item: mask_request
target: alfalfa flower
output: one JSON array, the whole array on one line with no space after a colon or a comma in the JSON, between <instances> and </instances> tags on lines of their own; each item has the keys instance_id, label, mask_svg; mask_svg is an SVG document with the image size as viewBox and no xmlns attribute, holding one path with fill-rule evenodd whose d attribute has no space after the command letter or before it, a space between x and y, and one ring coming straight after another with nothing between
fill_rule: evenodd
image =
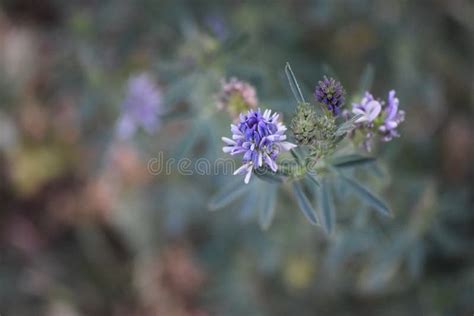
<instances>
[{"instance_id":1,"label":"alfalfa flower","mask_svg":"<svg viewBox=\"0 0 474 316\"><path fill-rule=\"evenodd\" d=\"M223 109L227 110L233 117L237 117L239 113L241 113L257 107L258 101L256 91L254 87L250 84L233 77L227 81L222 79L221 85L221 89L217 97L217 107L222 110Z\"/></svg>"},{"instance_id":2,"label":"alfalfa flower","mask_svg":"<svg viewBox=\"0 0 474 316\"><path fill-rule=\"evenodd\" d=\"M364 138L363 145L367 151L371 150L373 139L375 135L380 135L383 141L389 141L394 137L398 137L399 135L397 128L400 123L404 121L405 112L401 110L398 110L399 100L395 96L395 91L391 90L388 95L387 102L377 100L368 92L366 92L360 103L353 103L352 110L352 114L361 116L354 122L357 123L356 129L364 134Z\"/></svg>"},{"instance_id":3,"label":"alfalfa flower","mask_svg":"<svg viewBox=\"0 0 474 316\"><path fill-rule=\"evenodd\" d=\"M395 97L395 90L390 90L388 97L387 104L384 110L384 114L385 114L382 125L378 128L382 135L382 141L390 141L394 137L399 137L398 131L396 130L399 124L404 121L405 116L405 112L402 110L398 110L399 99Z\"/></svg>"},{"instance_id":4,"label":"alfalfa flower","mask_svg":"<svg viewBox=\"0 0 474 316\"><path fill-rule=\"evenodd\" d=\"M352 108L352 113L356 115L361 115L354 123L362 123L369 124L373 122L377 118L381 111L382 107L381 103L379 101L375 100L373 96L369 92L365 92L365 94L360 103L353 103Z\"/></svg>"},{"instance_id":5,"label":"alfalfa flower","mask_svg":"<svg viewBox=\"0 0 474 316\"><path fill-rule=\"evenodd\" d=\"M331 111L334 116L339 116L341 109L344 105L345 101L345 91L343 87L340 82L332 78L328 78L324 76L323 80L318 82L314 94L315 97L318 102L326 106L329 111Z\"/></svg>"},{"instance_id":6,"label":"alfalfa flower","mask_svg":"<svg viewBox=\"0 0 474 316\"><path fill-rule=\"evenodd\" d=\"M160 115L162 106L162 96L161 92L148 74L143 73L130 77L127 83L127 89L125 98L122 104L122 112L117 124L116 132L119 138L124 139L130 138L140 126L148 133L153 133L158 129L161 123Z\"/></svg>"},{"instance_id":7,"label":"alfalfa flower","mask_svg":"<svg viewBox=\"0 0 474 316\"><path fill-rule=\"evenodd\" d=\"M288 151L297 146L287 141L285 133L287 129L279 120L279 113L272 114L270 109L265 110L262 114L260 109L255 110L251 109L245 114L240 114L240 121L236 124L231 124L232 138L221 137L226 144L223 151L232 155L243 154L242 163L244 164L234 172L234 175L239 174L246 174L244 181L245 183L249 182L253 170L263 167L268 167L275 172L279 169L276 160L281 151Z\"/></svg>"}]
</instances>

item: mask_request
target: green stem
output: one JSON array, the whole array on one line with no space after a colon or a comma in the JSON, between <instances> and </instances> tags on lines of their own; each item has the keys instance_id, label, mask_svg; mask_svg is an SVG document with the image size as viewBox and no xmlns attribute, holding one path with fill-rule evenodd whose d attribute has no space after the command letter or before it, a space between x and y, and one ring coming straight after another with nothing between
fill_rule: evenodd
<instances>
[{"instance_id":1,"label":"green stem","mask_svg":"<svg viewBox=\"0 0 474 316\"><path fill-rule=\"evenodd\" d=\"M278 172L283 176L287 177L289 182L290 181L298 180L305 177L309 172L313 172L319 175L322 175L330 172L330 166L326 164L324 160L320 160L312 166L310 161L302 162L301 159L295 160L294 164L289 164L279 165Z\"/></svg>"}]
</instances>

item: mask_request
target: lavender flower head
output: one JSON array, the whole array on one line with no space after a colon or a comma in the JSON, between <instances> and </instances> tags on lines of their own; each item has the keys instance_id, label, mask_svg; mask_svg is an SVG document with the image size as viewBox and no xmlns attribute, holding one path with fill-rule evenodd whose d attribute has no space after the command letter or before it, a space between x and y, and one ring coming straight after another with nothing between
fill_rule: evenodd
<instances>
[{"instance_id":1,"label":"lavender flower head","mask_svg":"<svg viewBox=\"0 0 474 316\"><path fill-rule=\"evenodd\" d=\"M122 104L122 112L117 124L117 128L116 131L119 138L124 139L130 138L140 126L148 133L153 133L160 126L161 121L159 116L161 112L162 100L161 92L150 77L150 76L145 73L130 77L127 84L127 89L125 98Z\"/></svg>"},{"instance_id":2,"label":"lavender flower head","mask_svg":"<svg viewBox=\"0 0 474 316\"><path fill-rule=\"evenodd\" d=\"M395 90L390 90L388 97L387 105L384 111L385 115L383 122L381 126L379 126L379 131L383 134L382 141L389 141L395 137L399 137L399 133L396 129L400 123L404 121L405 116L405 112L402 110L398 110L399 100L395 96Z\"/></svg>"},{"instance_id":3,"label":"lavender flower head","mask_svg":"<svg viewBox=\"0 0 474 316\"><path fill-rule=\"evenodd\" d=\"M334 116L338 116L340 113L345 101L345 91L343 87L340 82L332 78L328 78L324 76L323 80L318 82L314 94L315 97L318 102L326 106L328 110L332 112Z\"/></svg>"},{"instance_id":4,"label":"lavender flower head","mask_svg":"<svg viewBox=\"0 0 474 316\"><path fill-rule=\"evenodd\" d=\"M248 184L253 170L262 167L268 167L273 171L278 171L278 166L275 161L281 151L288 151L297 146L287 141L285 133L287 129L282 123L278 121L279 115L278 113L271 114L271 110L265 110L262 115L260 108L256 110L250 109L247 114L240 114L240 121L236 124L231 124L232 139L221 137L226 144L223 151L232 155L243 154L243 165L234 172L234 175L239 174L246 174L244 182Z\"/></svg>"},{"instance_id":5,"label":"lavender flower head","mask_svg":"<svg viewBox=\"0 0 474 316\"><path fill-rule=\"evenodd\" d=\"M255 109L258 103L256 92L255 88L250 84L233 77L228 81L222 80L222 85L221 90L217 98L217 107L220 109L226 109L232 116L236 116L240 113L244 112L250 109Z\"/></svg>"}]
</instances>

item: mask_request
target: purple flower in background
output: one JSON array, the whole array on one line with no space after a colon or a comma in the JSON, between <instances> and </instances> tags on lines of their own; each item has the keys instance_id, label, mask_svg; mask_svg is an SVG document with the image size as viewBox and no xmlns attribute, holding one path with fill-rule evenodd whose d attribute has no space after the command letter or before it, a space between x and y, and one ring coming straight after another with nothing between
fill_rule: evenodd
<instances>
[{"instance_id":1,"label":"purple flower in background","mask_svg":"<svg viewBox=\"0 0 474 316\"><path fill-rule=\"evenodd\" d=\"M227 39L229 35L229 31L227 27L227 23L222 15L214 14L210 14L205 17L205 22L215 36L221 41L223 41Z\"/></svg>"},{"instance_id":2,"label":"purple flower in background","mask_svg":"<svg viewBox=\"0 0 474 316\"><path fill-rule=\"evenodd\" d=\"M362 99L360 103L353 103L352 113L355 115L360 115L362 116L355 121L357 123L364 123L369 124L373 122L377 118L381 111L382 106L379 101L375 100L369 92L365 92L365 96Z\"/></svg>"},{"instance_id":3,"label":"purple flower in background","mask_svg":"<svg viewBox=\"0 0 474 316\"><path fill-rule=\"evenodd\" d=\"M357 123L356 129L362 131L365 135L363 145L367 151L370 151L372 146L373 137L377 134L381 135L383 141L390 141L394 137L398 137L399 135L398 131L396 130L399 124L404 121L405 112L401 110L398 110L399 100L395 96L395 91L391 90L389 93L387 102L376 100L374 98L369 92L366 92L360 103L353 103L352 110L352 114L361 116L354 122Z\"/></svg>"},{"instance_id":4,"label":"purple flower in background","mask_svg":"<svg viewBox=\"0 0 474 316\"><path fill-rule=\"evenodd\" d=\"M326 105L327 109L332 112L334 116L339 115L344 104L345 100L345 91L343 87L340 82L332 78L328 78L324 76L323 80L318 82L315 90L314 95L317 101L322 104Z\"/></svg>"},{"instance_id":5,"label":"purple flower in background","mask_svg":"<svg viewBox=\"0 0 474 316\"><path fill-rule=\"evenodd\" d=\"M160 116L162 101L162 97L161 92L148 74L143 73L129 78L127 85L127 89L125 98L122 104L122 113L117 123L117 127L116 131L118 136L122 139L127 139L133 136L133 135L140 126L148 133L154 133L161 123Z\"/></svg>"},{"instance_id":6,"label":"purple flower in background","mask_svg":"<svg viewBox=\"0 0 474 316\"><path fill-rule=\"evenodd\" d=\"M288 151L297 146L293 144L285 141L286 137L285 132L287 129L282 123L278 121L279 115L278 113L271 114L271 110L265 110L262 115L260 108L256 110L250 109L247 114L240 114L240 121L236 124L231 124L232 139L224 137L221 139L228 145L223 147L223 151L232 155L243 154L243 165L234 172L234 174L246 174L244 182L248 183L253 170L260 167L267 166L273 171L277 171L278 167L276 163L276 159L281 151Z\"/></svg>"},{"instance_id":7,"label":"purple flower in background","mask_svg":"<svg viewBox=\"0 0 474 316\"><path fill-rule=\"evenodd\" d=\"M381 132L383 136L382 141L390 141L394 137L399 137L399 133L396 129L400 123L404 121L405 112L401 110L398 110L399 100L395 96L395 90L392 90L389 92L387 104L384 110L385 114L383 124L379 127L379 131Z\"/></svg>"},{"instance_id":8,"label":"purple flower in background","mask_svg":"<svg viewBox=\"0 0 474 316\"><path fill-rule=\"evenodd\" d=\"M225 109L233 116L237 117L239 113L245 112L250 109L254 109L257 107L258 101L255 88L248 83L237 79L234 77L227 81L222 79L222 84L220 93L217 97L217 107L220 109Z\"/></svg>"}]
</instances>

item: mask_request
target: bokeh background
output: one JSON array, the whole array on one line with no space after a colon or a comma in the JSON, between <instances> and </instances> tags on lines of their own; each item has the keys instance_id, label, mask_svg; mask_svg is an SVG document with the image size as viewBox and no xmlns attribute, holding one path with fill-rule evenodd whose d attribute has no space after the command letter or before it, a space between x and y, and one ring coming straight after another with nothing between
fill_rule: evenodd
<instances>
[{"instance_id":1,"label":"bokeh background","mask_svg":"<svg viewBox=\"0 0 474 316\"><path fill-rule=\"evenodd\" d=\"M472 315L474 311L474 118L474 3L467 0L438 1L358 0L336 1L151 1L118 1L2 0L0 4L0 314L4 316L41 315L60 316L99 315L127 316L284 315ZM280 190L275 220L268 231L262 231L244 203L209 213L209 200L229 177L170 174L150 175L146 163L162 151L166 157L213 158L222 157L220 136L228 135L229 117L215 111L215 94L219 91L221 78L236 76L256 86L260 103L284 113L286 121L294 110L294 102L282 69L288 60L307 94L324 74L336 76L352 96L369 87L374 94L383 96L394 87L407 114L399 138L376 149L381 164L381 174L370 176L371 186L380 191L392 207L395 217L388 220L339 192L336 233L330 237L305 221L286 190ZM117 143L113 136L129 76L144 71L154 76L163 94L163 106L168 113L156 134L140 132L131 140Z\"/></svg>"}]
</instances>

